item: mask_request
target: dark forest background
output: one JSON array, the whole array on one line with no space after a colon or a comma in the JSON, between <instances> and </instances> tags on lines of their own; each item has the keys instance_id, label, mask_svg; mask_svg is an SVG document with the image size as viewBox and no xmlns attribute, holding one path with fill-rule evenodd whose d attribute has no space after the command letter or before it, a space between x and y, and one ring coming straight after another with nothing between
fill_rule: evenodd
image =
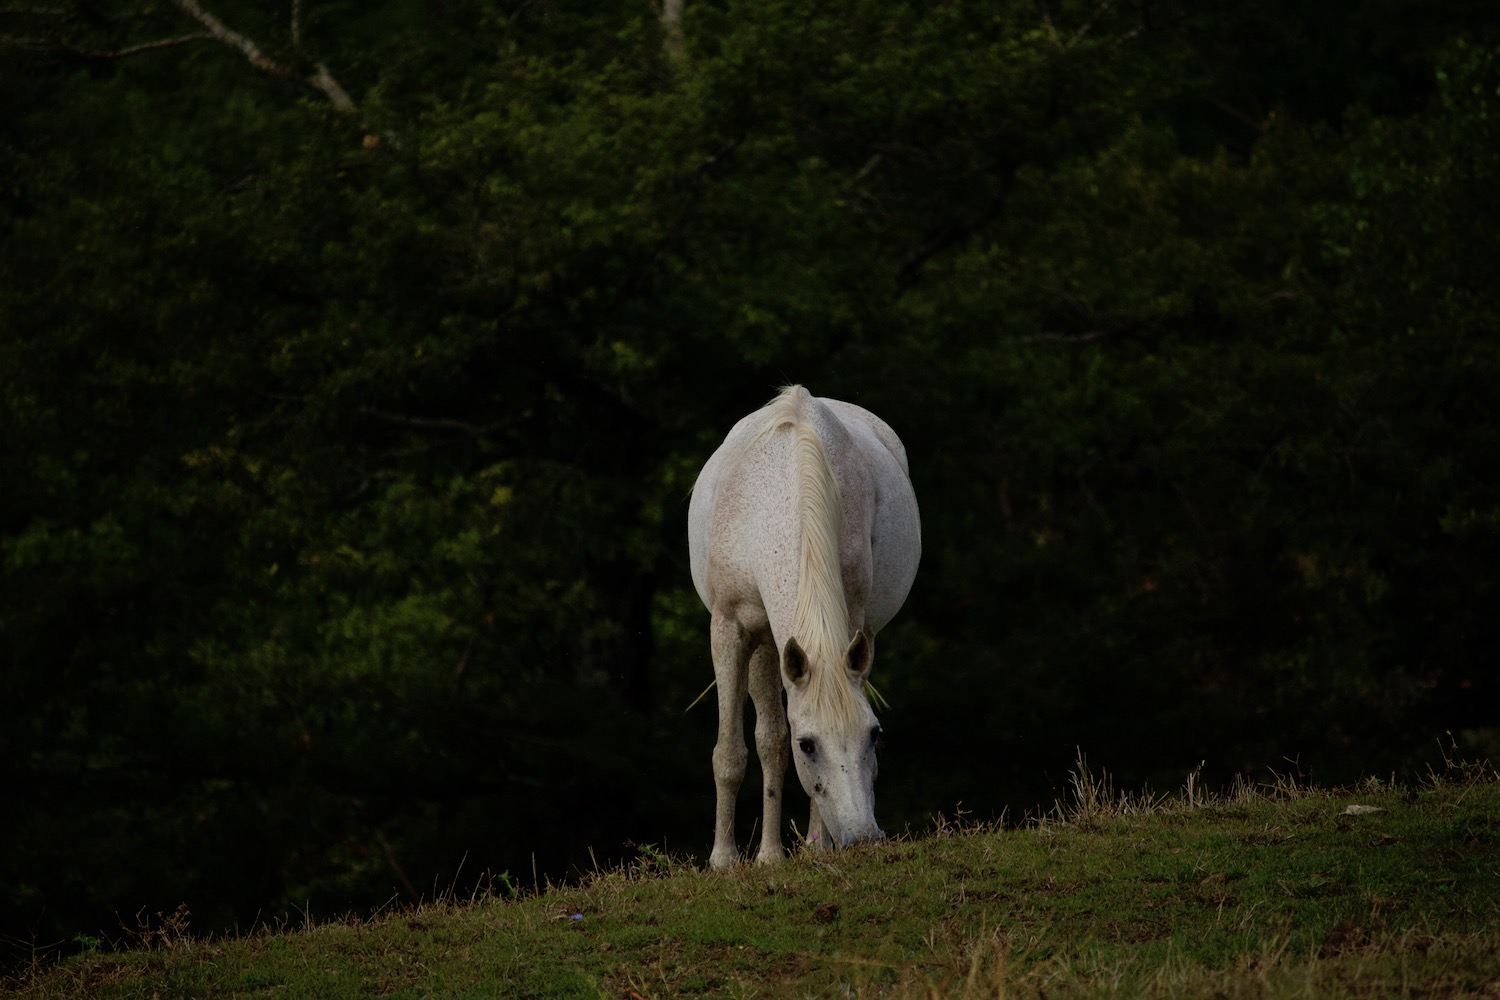
<instances>
[{"instance_id":1,"label":"dark forest background","mask_svg":"<svg viewBox=\"0 0 1500 1000\"><path fill-rule=\"evenodd\" d=\"M877 810L886 829L922 828L938 810L1018 817L1062 788L1077 746L1126 786L1172 787L1202 761L1212 783L1284 773L1324 783L1419 772L1444 741L1471 755L1500 753L1500 302L1500 7L1489 1L993 0L693 0L663 22L648 0L411 2L37 0L0 11L0 932L15 952L83 939L185 903L202 932L308 911L325 916L508 875L525 886L653 845L702 856L712 839L712 700L683 712L711 678L706 619L687 575L684 515L695 472L733 422L792 380L877 411L906 441L924 520L925 561L905 611L881 636L874 678L889 702Z\"/></svg>"}]
</instances>

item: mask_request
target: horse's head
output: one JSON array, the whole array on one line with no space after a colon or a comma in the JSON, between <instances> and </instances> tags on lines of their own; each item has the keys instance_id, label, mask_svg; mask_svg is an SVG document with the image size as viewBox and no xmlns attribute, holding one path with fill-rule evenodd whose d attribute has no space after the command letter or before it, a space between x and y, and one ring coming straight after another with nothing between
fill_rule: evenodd
<instances>
[{"instance_id":1,"label":"horse's head","mask_svg":"<svg viewBox=\"0 0 1500 1000\"><path fill-rule=\"evenodd\" d=\"M783 652L782 663L792 755L800 781L813 803L831 846L843 846L884 837L874 818L874 782L878 769L875 749L881 728L862 690L873 656L871 641L861 629L852 640L840 661L813 665L795 638L789 639Z\"/></svg>"}]
</instances>

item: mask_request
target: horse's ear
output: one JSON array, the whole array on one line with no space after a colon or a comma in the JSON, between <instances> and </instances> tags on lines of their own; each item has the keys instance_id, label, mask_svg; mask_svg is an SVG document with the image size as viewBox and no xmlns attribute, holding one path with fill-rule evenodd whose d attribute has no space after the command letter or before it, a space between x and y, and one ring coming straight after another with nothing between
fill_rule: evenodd
<instances>
[{"instance_id":1,"label":"horse's ear","mask_svg":"<svg viewBox=\"0 0 1500 1000\"><path fill-rule=\"evenodd\" d=\"M783 654L782 667L785 679L795 686L800 686L806 683L808 675L808 664L806 655L794 636L787 641Z\"/></svg>"},{"instance_id":2,"label":"horse's ear","mask_svg":"<svg viewBox=\"0 0 1500 1000\"><path fill-rule=\"evenodd\" d=\"M845 653L846 670L857 679L862 681L867 677L873 658L873 648L872 643L865 631L860 629L851 641Z\"/></svg>"}]
</instances>

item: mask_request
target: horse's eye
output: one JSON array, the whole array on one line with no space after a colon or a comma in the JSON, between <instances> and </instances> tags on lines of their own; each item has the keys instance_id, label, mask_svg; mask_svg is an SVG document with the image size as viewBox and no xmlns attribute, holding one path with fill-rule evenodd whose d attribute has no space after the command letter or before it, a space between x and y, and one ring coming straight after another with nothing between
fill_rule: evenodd
<instances>
[{"instance_id":1,"label":"horse's eye","mask_svg":"<svg viewBox=\"0 0 1500 1000\"><path fill-rule=\"evenodd\" d=\"M809 756L815 755L816 749L816 742L811 738L805 737L798 740L798 745L802 752Z\"/></svg>"},{"instance_id":2,"label":"horse's eye","mask_svg":"<svg viewBox=\"0 0 1500 1000\"><path fill-rule=\"evenodd\" d=\"M876 726L871 728L870 741L872 746L878 746L882 735L882 730L880 726Z\"/></svg>"}]
</instances>

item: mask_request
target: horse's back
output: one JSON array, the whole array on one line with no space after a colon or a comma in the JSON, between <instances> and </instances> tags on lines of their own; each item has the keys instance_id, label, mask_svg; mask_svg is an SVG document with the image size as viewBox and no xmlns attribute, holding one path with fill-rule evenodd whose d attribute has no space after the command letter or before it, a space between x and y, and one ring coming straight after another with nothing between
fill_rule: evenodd
<instances>
[{"instance_id":1,"label":"horse's back","mask_svg":"<svg viewBox=\"0 0 1500 1000\"><path fill-rule=\"evenodd\" d=\"M865 429L873 436L874 440L887 450L895 460L903 476L909 481L909 466L905 448L893 429L883 420L869 411L855 404L833 399L820 398L816 400L832 410L847 427Z\"/></svg>"},{"instance_id":2,"label":"horse's back","mask_svg":"<svg viewBox=\"0 0 1500 1000\"><path fill-rule=\"evenodd\" d=\"M691 572L699 596L711 611L728 611L727 607L753 595L754 583L746 578L754 535L763 534L771 525L766 486L790 487L790 480L779 474L768 443L760 440L768 407L740 419L703 467L694 486L689 509L689 541Z\"/></svg>"},{"instance_id":3,"label":"horse's back","mask_svg":"<svg viewBox=\"0 0 1500 1000\"><path fill-rule=\"evenodd\" d=\"M845 550L852 544L868 550L870 563L864 605L867 630L873 635L900 610L915 578L921 553L920 518L904 446L887 422L857 404L831 399L817 399L843 426L853 443L847 457L829 455L840 484L861 484L853 497L846 491L843 502L846 530ZM852 517L857 525L847 523Z\"/></svg>"},{"instance_id":4,"label":"horse's back","mask_svg":"<svg viewBox=\"0 0 1500 1000\"><path fill-rule=\"evenodd\" d=\"M864 626L873 634L895 615L911 587L920 555L920 524L903 444L883 420L856 404L811 396L796 386L785 395L739 421L705 465L694 488L689 514L690 561L696 589L710 611L727 612L729 605L776 603L795 592L797 555L796 482L790 435L778 433L780 417L789 413L815 428L840 491L842 522L840 557L851 599L863 607Z\"/></svg>"}]
</instances>

